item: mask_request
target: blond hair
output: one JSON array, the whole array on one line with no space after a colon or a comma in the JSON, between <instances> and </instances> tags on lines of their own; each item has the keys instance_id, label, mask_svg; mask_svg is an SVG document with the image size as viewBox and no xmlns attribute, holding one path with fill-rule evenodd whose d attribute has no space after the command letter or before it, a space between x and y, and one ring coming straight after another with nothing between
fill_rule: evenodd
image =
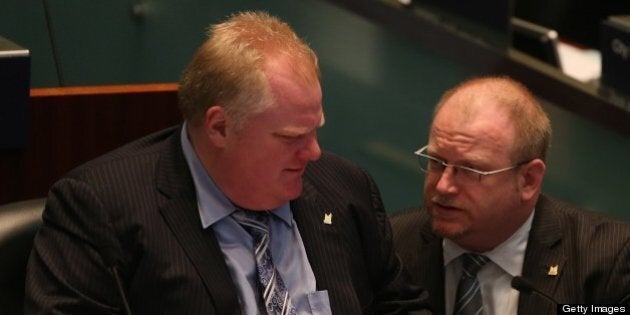
<instances>
[{"instance_id":1,"label":"blond hair","mask_svg":"<svg viewBox=\"0 0 630 315\"><path fill-rule=\"evenodd\" d=\"M265 72L265 65L268 60L281 58L290 65L297 76L307 82L319 79L319 69L316 55L307 44L300 39L289 25L265 12L243 12L232 15L224 22L210 26L207 39L197 50L182 76L178 95L180 109L185 119L192 124L202 123L204 114L209 107L216 105L222 106L240 129L250 114L261 112L273 103L273 97L270 92Z\"/></svg>"}]
</instances>

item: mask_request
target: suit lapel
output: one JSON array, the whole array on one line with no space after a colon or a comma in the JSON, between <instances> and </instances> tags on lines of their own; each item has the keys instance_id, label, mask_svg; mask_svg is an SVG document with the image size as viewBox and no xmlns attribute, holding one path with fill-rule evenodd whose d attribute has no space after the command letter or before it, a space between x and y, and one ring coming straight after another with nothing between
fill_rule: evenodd
<instances>
[{"instance_id":1,"label":"suit lapel","mask_svg":"<svg viewBox=\"0 0 630 315\"><path fill-rule=\"evenodd\" d=\"M160 211L168 225L197 271L217 309L217 314L233 314L240 309L235 287L223 258L223 255L217 240L212 232L203 230L199 216L193 181L181 148L180 135L181 127L171 138L167 148L162 153L157 169L157 188L166 198L160 206Z\"/></svg>"},{"instance_id":2,"label":"suit lapel","mask_svg":"<svg viewBox=\"0 0 630 315\"><path fill-rule=\"evenodd\" d=\"M551 296L557 291L559 281L563 273L567 258L562 252L559 245L562 237L562 227L557 215L553 209L549 207L545 197L541 196L537 205L533 223L528 242L522 275L532 283L535 288ZM549 301L535 293L525 294L521 293L519 299L519 314L532 314L551 313L555 312L555 306Z\"/></svg>"},{"instance_id":3,"label":"suit lapel","mask_svg":"<svg viewBox=\"0 0 630 315\"><path fill-rule=\"evenodd\" d=\"M346 270L352 270L352 266L348 266L348 259L338 259L348 255L343 246L344 242L340 228L344 228L339 223L343 214L335 207L322 198L317 190L305 178L303 192L299 198L291 202L291 208L301 236L309 262L315 276L318 290L328 290L332 310L342 310L354 307L347 304L351 302L332 295L349 290L353 280L349 272L342 272ZM330 224L324 223L325 215L330 215Z\"/></svg>"}]
</instances>

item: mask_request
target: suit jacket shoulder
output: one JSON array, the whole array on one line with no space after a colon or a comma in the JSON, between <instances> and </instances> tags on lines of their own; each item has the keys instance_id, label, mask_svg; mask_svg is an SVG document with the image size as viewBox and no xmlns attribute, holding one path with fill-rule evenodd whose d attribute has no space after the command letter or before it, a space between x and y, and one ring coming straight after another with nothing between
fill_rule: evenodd
<instances>
[{"instance_id":1,"label":"suit jacket shoulder","mask_svg":"<svg viewBox=\"0 0 630 315\"><path fill-rule=\"evenodd\" d=\"M536 206L536 212L529 237L523 269L523 275L535 284L536 288L552 296L560 303L608 303L613 304L628 303L630 292L630 227L628 223L614 219L600 213L586 210L542 194ZM536 303L528 303L532 297L522 294L519 305L523 310ZM557 268L557 272L549 269Z\"/></svg>"},{"instance_id":2,"label":"suit jacket shoulder","mask_svg":"<svg viewBox=\"0 0 630 315\"><path fill-rule=\"evenodd\" d=\"M111 269L116 268L131 306L135 313L239 314L240 310L234 287L214 235L202 229L198 213L193 182L182 151L179 139L181 127L174 127L142 138L76 168L54 184L50 191L43 217L44 222L36 237L27 272L25 313L66 313L101 314L121 312L122 303Z\"/></svg>"}]
</instances>

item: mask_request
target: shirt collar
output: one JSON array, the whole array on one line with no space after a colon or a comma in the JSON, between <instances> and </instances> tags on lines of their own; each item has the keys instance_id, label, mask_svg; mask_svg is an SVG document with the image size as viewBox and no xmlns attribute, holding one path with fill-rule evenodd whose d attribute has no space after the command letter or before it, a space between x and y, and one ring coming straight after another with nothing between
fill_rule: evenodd
<instances>
[{"instance_id":1,"label":"shirt collar","mask_svg":"<svg viewBox=\"0 0 630 315\"><path fill-rule=\"evenodd\" d=\"M489 258L493 262L506 272L512 276L520 275L522 270L527 242L535 211L534 209L528 218L508 239L491 250L482 254ZM444 265L446 266L462 254L468 252L447 238L444 238L443 245Z\"/></svg>"},{"instance_id":2,"label":"shirt collar","mask_svg":"<svg viewBox=\"0 0 630 315\"><path fill-rule=\"evenodd\" d=\"M183 152L191 173L196 192L198 209L203 229L230 215L235 211L235 207L232 203L216 185L203 166L191 144L188 138L187 123L184 122L180 136ZM279 218L290 227L292 226L292 213L290 209L290 202L286 203L277 208L269 210L273 215Z\"/></svg>"}]
</instances>

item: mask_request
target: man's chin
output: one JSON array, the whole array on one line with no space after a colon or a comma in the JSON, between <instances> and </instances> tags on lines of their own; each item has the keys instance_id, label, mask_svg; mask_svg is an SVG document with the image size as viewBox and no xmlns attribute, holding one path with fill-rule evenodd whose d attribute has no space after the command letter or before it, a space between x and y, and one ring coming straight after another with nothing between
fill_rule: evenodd
<instances>
[{"instance_id":1,"label":"man's chin","mask_svg":"<svg viewBox=\"0 0 630 315\"><path fill-rule=\"evenodd\" d=\"M302 182L300 179L299 183L295 183L289 187L288 187L284 190L285 198L288 200L292 200L297 198L302 194L303 188Z\"/></svg>"},{"instance_id":2,"label":"man's chin","mask_svg":"<svg viewBox=\"0 0 630 315\"><path fill-rule=\"evenodd\" d=\"M432 222L432 229L435 234L445 238L454 239L460 237L465 234L466 230L464 226L459 223L455 222L450 222L439 220L434 219Z\"/></svg>"}]
</instances>

